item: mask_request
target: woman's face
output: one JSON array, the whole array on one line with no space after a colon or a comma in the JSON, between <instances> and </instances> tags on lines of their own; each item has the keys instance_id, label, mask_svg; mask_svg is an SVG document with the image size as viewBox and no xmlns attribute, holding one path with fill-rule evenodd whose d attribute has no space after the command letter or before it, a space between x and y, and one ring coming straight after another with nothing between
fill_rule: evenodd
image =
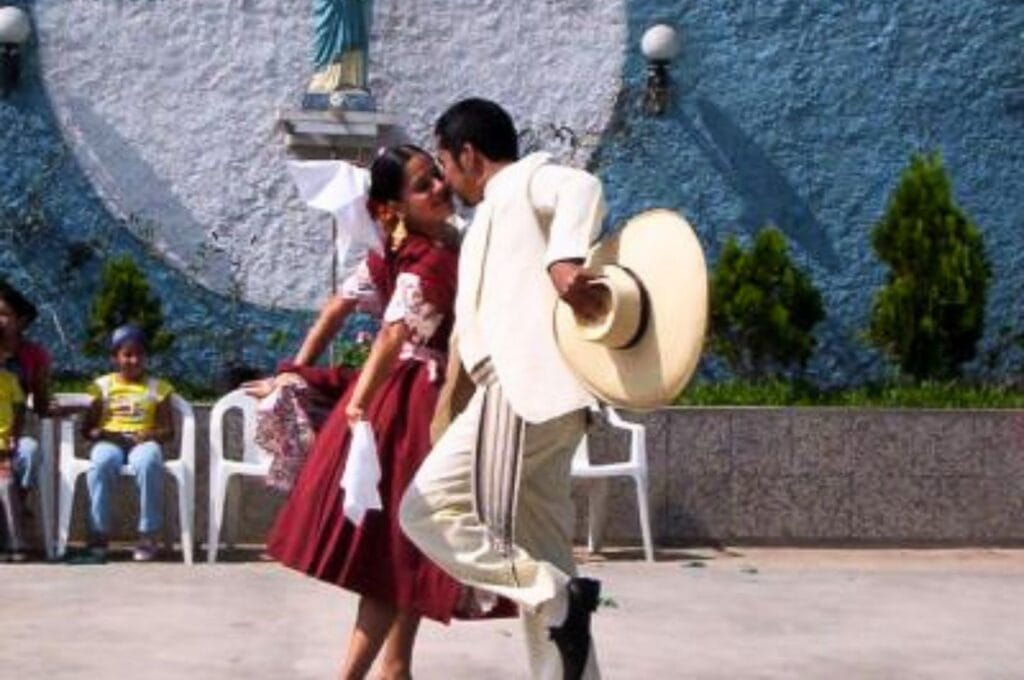
<instances>
[{"instance_id":1,"label":"woman's face","mask_svg":"<svg viewBox=\"0 0 1024 680\"><path fill-rule=\"evenodd\" d=\"M399 208L404 217L408 227L413 230L428 234L434 234L443 227L453 212L451 193L443 181L439 168L429 156L416 153L408 160L405 167L405 182Z\"/></svg>"}]
</instances>

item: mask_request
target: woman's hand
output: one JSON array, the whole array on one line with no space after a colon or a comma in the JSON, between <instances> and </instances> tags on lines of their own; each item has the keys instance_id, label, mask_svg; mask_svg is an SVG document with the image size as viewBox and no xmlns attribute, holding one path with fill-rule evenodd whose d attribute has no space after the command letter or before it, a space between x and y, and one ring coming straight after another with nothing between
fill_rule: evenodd
<instances>
[{"instance_id":1,"label":"woman's hand","mask_svg":"<svg viewBox=\"0 0 1024 680\"><path fill-rule=\"evenodd\" d=\"M247 394L255 398L260 399L264 398L273 392L276 388L288 385L293 385L297 386L305 384L305 380L299 375L291 372L285 372L275 376L253 381L249 381L242 384L241 387Z\"/></svg>"},{"instance_id":2,"label":"woman's hand","mask_svg":"<svg viewBox=\"0 0 1024 680\"><path fill-rule=\"evenodd\" d=\"M362 408L350 403L346 407L345 412L349 426L351 427L364 419L364 411Z\"/></svg>"},{"instance_id":3,"label":"woman's hand","mask_svg":"<svg viewBox=\"0 0 1024 680\"><path fill-rule=\"evenodd\" d=\"M269 395L274 390L274 378L264 378L259 380L249 381L242 383L241 388L248 395L258 399L262 399Z\"/></svg>"}]
</instances>

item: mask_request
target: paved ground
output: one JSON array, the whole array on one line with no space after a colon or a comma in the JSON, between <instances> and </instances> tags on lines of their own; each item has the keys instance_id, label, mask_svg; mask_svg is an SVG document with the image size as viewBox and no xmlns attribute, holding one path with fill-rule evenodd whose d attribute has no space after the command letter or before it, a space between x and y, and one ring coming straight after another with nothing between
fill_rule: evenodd
<instances>
[{"instance_id":1,"label":"paved ground","mask_svg":"<svg viewBox=\"0 0 1024 680\"><path fill-rule=\"evenodd\" d=\"M589 562L582 569L602 579L611 601L596 618L596 635L605 678L1024 678L1024 551L845 551L733 549L667 553L654 565L622 559ZM267 563L248 562L188 567L173 563L141 565L124 562L98 566L0 565L0 678L64 680L92 678L285 679L333 677L355 604L352 596ZM500 672L510 660L514 668L525 668L517 622L424 625L417 653L417 678L451 680L526 676Z\"/></svg>"}]
</instances>

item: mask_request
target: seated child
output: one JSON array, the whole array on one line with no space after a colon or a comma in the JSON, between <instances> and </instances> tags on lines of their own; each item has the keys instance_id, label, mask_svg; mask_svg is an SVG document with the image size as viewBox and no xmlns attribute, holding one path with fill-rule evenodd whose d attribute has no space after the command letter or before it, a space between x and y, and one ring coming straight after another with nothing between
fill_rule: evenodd
<instances>
[{"instance_id":1,"label":"seated child","mask_svg":"<svg viewBox=\"0 0 1024 680\"><path fill-rule=\"evenodd\" d=\"M110 347L116 371L96 379L88 389L94 399L82 423L83 436L94 443L90 455L92 465L87 474L90 497L90 548L94 558L105 560L110 527L110 498L122 465L127 464L132 470L140 496L139 541L132 555L135 561L151 561L157 556L156 536L163 523L164 474L162 445L174 439L174 427L170 399L173 389L169 383L146 375L146 337L140 329L127 324L113 331Z\"/></svg>"},{"instance_id":2,"label":"seated child","mask_svg":"<svg viewBox=\"0 0 1024 680\"><path fill-rule=\"evenodd\" d=\"M15 375L19 382L22 392L32 396L32 409L42 418L50 413L49 378L51 362L50 355L42 345L27 339L23 334L34 321L37 315L36 307L16 289L0 278L0 343L4 344L10 352L0 366ZM26 492L35 486L41 460L38 440L22 433L13 452L13 469L17 482L16 491L23 506Z\"/></svg>"},{"instance_id":3,"label":"seated child","mask_svg":"<svg viewBox=\"0 0 1024 680\"><path fill-rule=\"evenodd\" d=\"M19 494L13 471L12 457L16 448L23 412L25 398L16 376L0 367L0 536L3 542L2 547L6 558L11 561L21 561L25 558L21 533L21 511ZM0 360L6 359L7 349L0 344Z\"/></svg>"}]
</instances>

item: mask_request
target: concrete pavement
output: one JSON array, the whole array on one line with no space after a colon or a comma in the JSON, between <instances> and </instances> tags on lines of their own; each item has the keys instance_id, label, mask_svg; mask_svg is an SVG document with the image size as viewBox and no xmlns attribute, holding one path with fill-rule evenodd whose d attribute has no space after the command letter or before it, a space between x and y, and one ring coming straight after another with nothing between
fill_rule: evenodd
<instances>
[{"instance_id":1,"label":"concrete pavement","mask_svg":"<svg viewBox=\"0 0 1024 680\"><path fill-rule=\"evenodd\" d=\"M909 551L844 551L738 549L664 552L655 564L615 558L589 561L581 569L603 580L608 601L595 619L595 633L605 678L1024 678L1024 551L998 550ZM318 679L334 677L354 611L354 596L269 563L239 562L189 568L174 562L141 565L115 561L102 566L0 565L0 678L82 680L87 678L206 679ZM416 654L416 678L448 680L527 676L501 669L527 667L517 621L441 625L424 623Z\"/></svg>"}]
</instances>

